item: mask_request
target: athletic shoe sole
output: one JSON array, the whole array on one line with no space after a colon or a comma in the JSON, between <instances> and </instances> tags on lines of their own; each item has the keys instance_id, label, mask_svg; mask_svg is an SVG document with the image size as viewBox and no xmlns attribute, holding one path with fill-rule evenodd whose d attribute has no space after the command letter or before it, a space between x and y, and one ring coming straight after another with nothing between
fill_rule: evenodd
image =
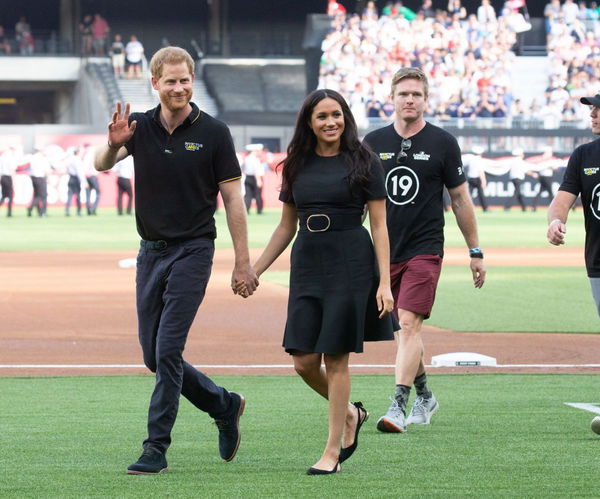
<instances>
[{"instance_id":1,"label":"athletic shoe sole","mask_svg":"<svg viewBox=\"0 0 600 499\"><path fill-rule=\"evenodd\" d=\"M389 419L385 417L383 417L378 420L377 429L382 432L391 433L405 433L407 428L399 426L394 423Z\"/></svg>"}]
</instances>

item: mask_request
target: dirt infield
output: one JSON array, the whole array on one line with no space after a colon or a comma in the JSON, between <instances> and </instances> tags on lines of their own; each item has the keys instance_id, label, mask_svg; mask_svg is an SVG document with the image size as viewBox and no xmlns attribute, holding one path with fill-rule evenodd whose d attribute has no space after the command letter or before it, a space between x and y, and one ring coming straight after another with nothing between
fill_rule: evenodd
<instances>
[{"instance_id":1,"label":"dirt infield","mask_svg":"<svg viewBox=\"0 0 600 499\"><path fill-rule=\"evenodd\" d=\"M137 342L134 296L134 268L118 268L118 260L135 257L135 252L119 251L85 252L61 251L45 252L4 252L0 265L0 376L105 374L142 373L140 348ZM216 256L207 295L190 333L185 356L190 363L204 366L207 373L292 374L291 361L281 347L288 288L262 282L258 294L246 300L231 295L229 284L233 253L229 250L219 250ZM426 327L424 333L426 348L426 363L430 363L432 355L458 351L476 352L496 357L499 365L525 364L529 367L461 368L435 368L431 372L600 372L598 367L539 367L535 364L595 364L600 360L600 337L593 335L506 333L461 333ZM582 249L490 249L485 252L487 265L564 265L583 266ZM392 373L393 345L387 342L367 345L365 353L351 357L351 363L369 365L352 367L355 373ZM448 250L445 265L467 265L468 261L463 250ZM288 259L284 254L274 268L286 270Z\"/></svg>"}]
</instances>

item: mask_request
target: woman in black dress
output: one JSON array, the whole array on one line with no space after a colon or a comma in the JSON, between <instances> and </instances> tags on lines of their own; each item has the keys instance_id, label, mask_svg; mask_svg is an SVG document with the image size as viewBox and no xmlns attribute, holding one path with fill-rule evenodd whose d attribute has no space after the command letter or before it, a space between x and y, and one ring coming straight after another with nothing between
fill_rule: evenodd
<instances>
[{"instance_id":1,"label":"woman in black dress","mask_svg":"<svg viewBox=\"0 0 600 499\"><path fill-rule=\"evenodd\" d=\"M280 198L284 203L280 222L264 251L254 266L257 276L264 272L298 234L292 250L288 312L283 345L293 357L295 369L310 387L329 401L329 435L323 455L306 473L311 474L328 474L340 471L340 462L348 458L356 450L358 430L369 415L360 403L350 404L349 352L363 352L363 341L392 340L394 328L391 312L393 305L389 274L389 247L385 210L385 192L383 171L376 156L359 141L355 121L347 104L340 94L331 90L316 90L306 98L298 116L294 134L283 163L283 180ZM366 203L368 208L373 239L362 225L362 214Z\"/></svg>"}]
</instances>

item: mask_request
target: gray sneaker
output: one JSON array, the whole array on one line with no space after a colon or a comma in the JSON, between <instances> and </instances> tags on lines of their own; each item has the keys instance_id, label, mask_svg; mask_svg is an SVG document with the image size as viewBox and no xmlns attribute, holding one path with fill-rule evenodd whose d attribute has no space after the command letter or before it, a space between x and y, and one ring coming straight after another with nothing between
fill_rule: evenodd
<instances>
[{"instance_id":1,"label":"gray sneaker","mask_svg":"<svg viewBox=\"0 0 600 499\"><path fill-rule=\"evenodd\" d=\"M395 398L391 397L392 402L386 414L379 419L377 423L377 429L382 432L397 433L404 433L406 430L406 418L404 410L399 405Z\"/></svg>"},{"instance_id":2,"label":"gray sneaker","mask_svg":"<svg viewBox=\"0 0 600 499\"><path fill-rule=\"evenodd\" d=\"M439 409L439 405L433 393L428 399L421 396L417 396L414 403L408 418L407 419L406 424L428 425L429 424L434 413Z\"/></svg>"}]
</instances>

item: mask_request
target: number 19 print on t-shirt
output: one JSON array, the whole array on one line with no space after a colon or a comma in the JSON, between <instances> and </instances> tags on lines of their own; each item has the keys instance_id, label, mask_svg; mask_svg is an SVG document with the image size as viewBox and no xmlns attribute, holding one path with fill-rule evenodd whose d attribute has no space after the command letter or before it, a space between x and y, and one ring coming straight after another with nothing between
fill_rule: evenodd
<instances>
[{"instance_id":1,"label":"number 19 print on t-shirt","mask_svg":"<svg viewBox=\"0 0 600 499\"><path fill-rule=\"evenodd\" d=\"M386 187L388 199L394 204L399 205L404 205L413 201L418 193L419 189L419 179L415 172L410 168L406 166L397 166L388 172L386 179Z\"/></svg>"},{"instance_id":2,"label":"number 19 print on t-shirt","mask_svg":"<svg viewBox=\"0 0 600 499\"><path fill-rule=\"evenodd\" d=\"M600 184L597 184L594 188L592 192L590 207L591 209L591 213L598 219L600 219Z\"/></svg>"}]
</instances>

